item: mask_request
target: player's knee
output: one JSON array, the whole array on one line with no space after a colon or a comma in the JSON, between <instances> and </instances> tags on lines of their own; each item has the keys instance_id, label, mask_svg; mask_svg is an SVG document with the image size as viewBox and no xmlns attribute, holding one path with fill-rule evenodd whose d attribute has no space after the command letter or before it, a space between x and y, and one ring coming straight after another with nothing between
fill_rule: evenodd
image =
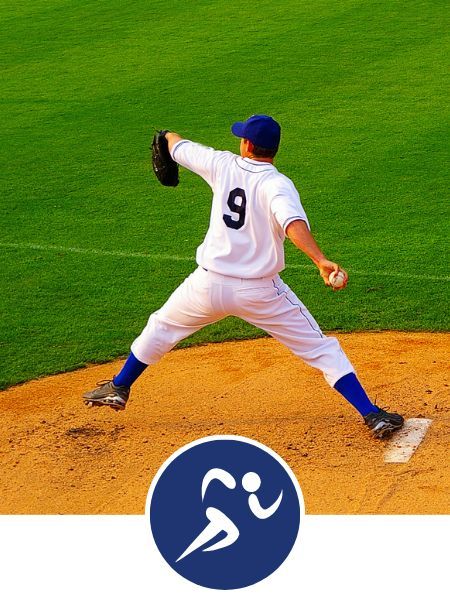
<instances>
[{"instance_id":1,"label":"player's knee","mask_svg":"<svg viewBox=\"0 0 450 600\"><path fill-rule=\"evenodd\" d=\"M155 312L150 318L146 326L140 335L133 343L131 348L136 357L147 364L151 364L155 363L174 346L178 342L178 338L173 331L170 331L166 324L159 319Z\"/></svg>"}]
</instances>

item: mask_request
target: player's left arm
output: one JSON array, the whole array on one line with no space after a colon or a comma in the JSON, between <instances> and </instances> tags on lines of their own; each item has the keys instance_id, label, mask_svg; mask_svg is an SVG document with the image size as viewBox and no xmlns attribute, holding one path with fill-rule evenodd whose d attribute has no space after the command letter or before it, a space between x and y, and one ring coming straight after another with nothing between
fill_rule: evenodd
<instances>
[{"instance_id":1,"label":"player's left arm","mask_svg":"<svg viewBox=\"0 0 450 600\"><path fill-rule=\"evenodd\" d=\"M296 247L306 254L314 263L318 268L321 276L327 286L331 286L329 279L330 273L340 271L344 274L344 283L342 289L347 285L348 279L348 273L336 263L327 259L309 230L305 221L298 219L290 222L286 229L286 234Z\"/></svg>"}]
</instances>

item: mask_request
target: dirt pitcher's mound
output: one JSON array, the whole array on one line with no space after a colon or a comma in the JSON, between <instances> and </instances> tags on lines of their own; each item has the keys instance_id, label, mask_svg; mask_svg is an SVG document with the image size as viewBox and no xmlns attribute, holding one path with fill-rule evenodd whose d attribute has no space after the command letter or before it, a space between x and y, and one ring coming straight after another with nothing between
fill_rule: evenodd
<instances>
[{"instance_id":1,"label":"dirt pitcher's mound","mask_svg":"<svg viewBox=\"0 0 450 600\"><path fill-rule=\"evenodd\" d=\"M407 417L426 417L433 420L424 440L407 464L387 464L383 459L386 443L372 438L356 411L327 386L320 373L311 369L272 339L209 345L174 351L145 373L133 388L132 401L124 412L116 413L108 408L87 409L80 398L83 392L119 370L121 362L93 367L32 382L0 393L0 513L63 513L128 514L143 513L150 481L161 463L180 446L205 435L236 434L251 437L273 448L291 465L302 487L307 513L448 513L450 470L447 451L450 408L445 363L450 334L392 333L338 335L373 400L380 406L389 406Z\"/></svg>"}]
</instances>

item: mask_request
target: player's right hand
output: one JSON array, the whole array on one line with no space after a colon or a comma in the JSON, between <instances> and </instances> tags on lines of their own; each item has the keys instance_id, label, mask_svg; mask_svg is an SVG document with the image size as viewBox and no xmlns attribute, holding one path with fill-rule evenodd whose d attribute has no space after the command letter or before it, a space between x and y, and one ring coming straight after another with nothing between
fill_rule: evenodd
<instances>
[{"instance_id":1,"label":"player's right hand","mask_svg":"<svg viewBox=\"0 0 450 600\"><path fill-rule=\"evenodd\" d=\"M342 287L339 289L344 289L348 282L348 275L346 271L336 263L324 258L318 264L319 271L322 278L326 286L332 287L329 281L329 277L331 273L341 271L344 275L345 278Z\"/></svg>"}]
</instances>

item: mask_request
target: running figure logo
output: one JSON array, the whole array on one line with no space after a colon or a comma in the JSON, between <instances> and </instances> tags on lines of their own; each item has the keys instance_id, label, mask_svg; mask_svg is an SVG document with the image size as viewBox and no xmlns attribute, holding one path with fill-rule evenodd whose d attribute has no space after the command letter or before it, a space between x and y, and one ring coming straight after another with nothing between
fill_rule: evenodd
<instances>
[{"instance_id":1,"label":"running figure logo","mask_svg":"<svg viewBox=\"0 0 450 600\"><path fill-rule=\"evenodd\" d=\"M239 530L235 524L219 509L210 506L206 510L206 516L210 522L176 561L177 562L210 541L222 532L227 533L225 537L211 546L202 549L204 551L215 551L226 547L236 542L239 536ZM248 500L249 507L254 516L260 519L266 519L272 516L278 508L282 500L283 492L281 491L277 499L272 505L265 509L260 504L257 495L254 493L260 488L261 480L258 474L253 472L247 472L242 479L242 487L245 491L250 493ZM219 468L213 468L208 471L203 479L202 488L202 500L204 499L205 493L208 486L212 481L216 479L223 483L229 489L236 489L236 482L232 475L226 471Z\"/></svg>"},{"instance_id":2,"label":"running figure logo","mask_svg":"<svg viewBox=\"0 0 450 600\"><path fill-rule=\"evenodd\" d=\"M194 583L214 589L235 589L254 584L274 572L284 561L290 552L297 538L303 504L301 491L295 478L286 463L270 449L250 439L236 436L214 436L198 440L176 452L161 468L152 483L147 500L147 508L154 542L167 563L178 573Z\"/></svg>"}]
</instances>

